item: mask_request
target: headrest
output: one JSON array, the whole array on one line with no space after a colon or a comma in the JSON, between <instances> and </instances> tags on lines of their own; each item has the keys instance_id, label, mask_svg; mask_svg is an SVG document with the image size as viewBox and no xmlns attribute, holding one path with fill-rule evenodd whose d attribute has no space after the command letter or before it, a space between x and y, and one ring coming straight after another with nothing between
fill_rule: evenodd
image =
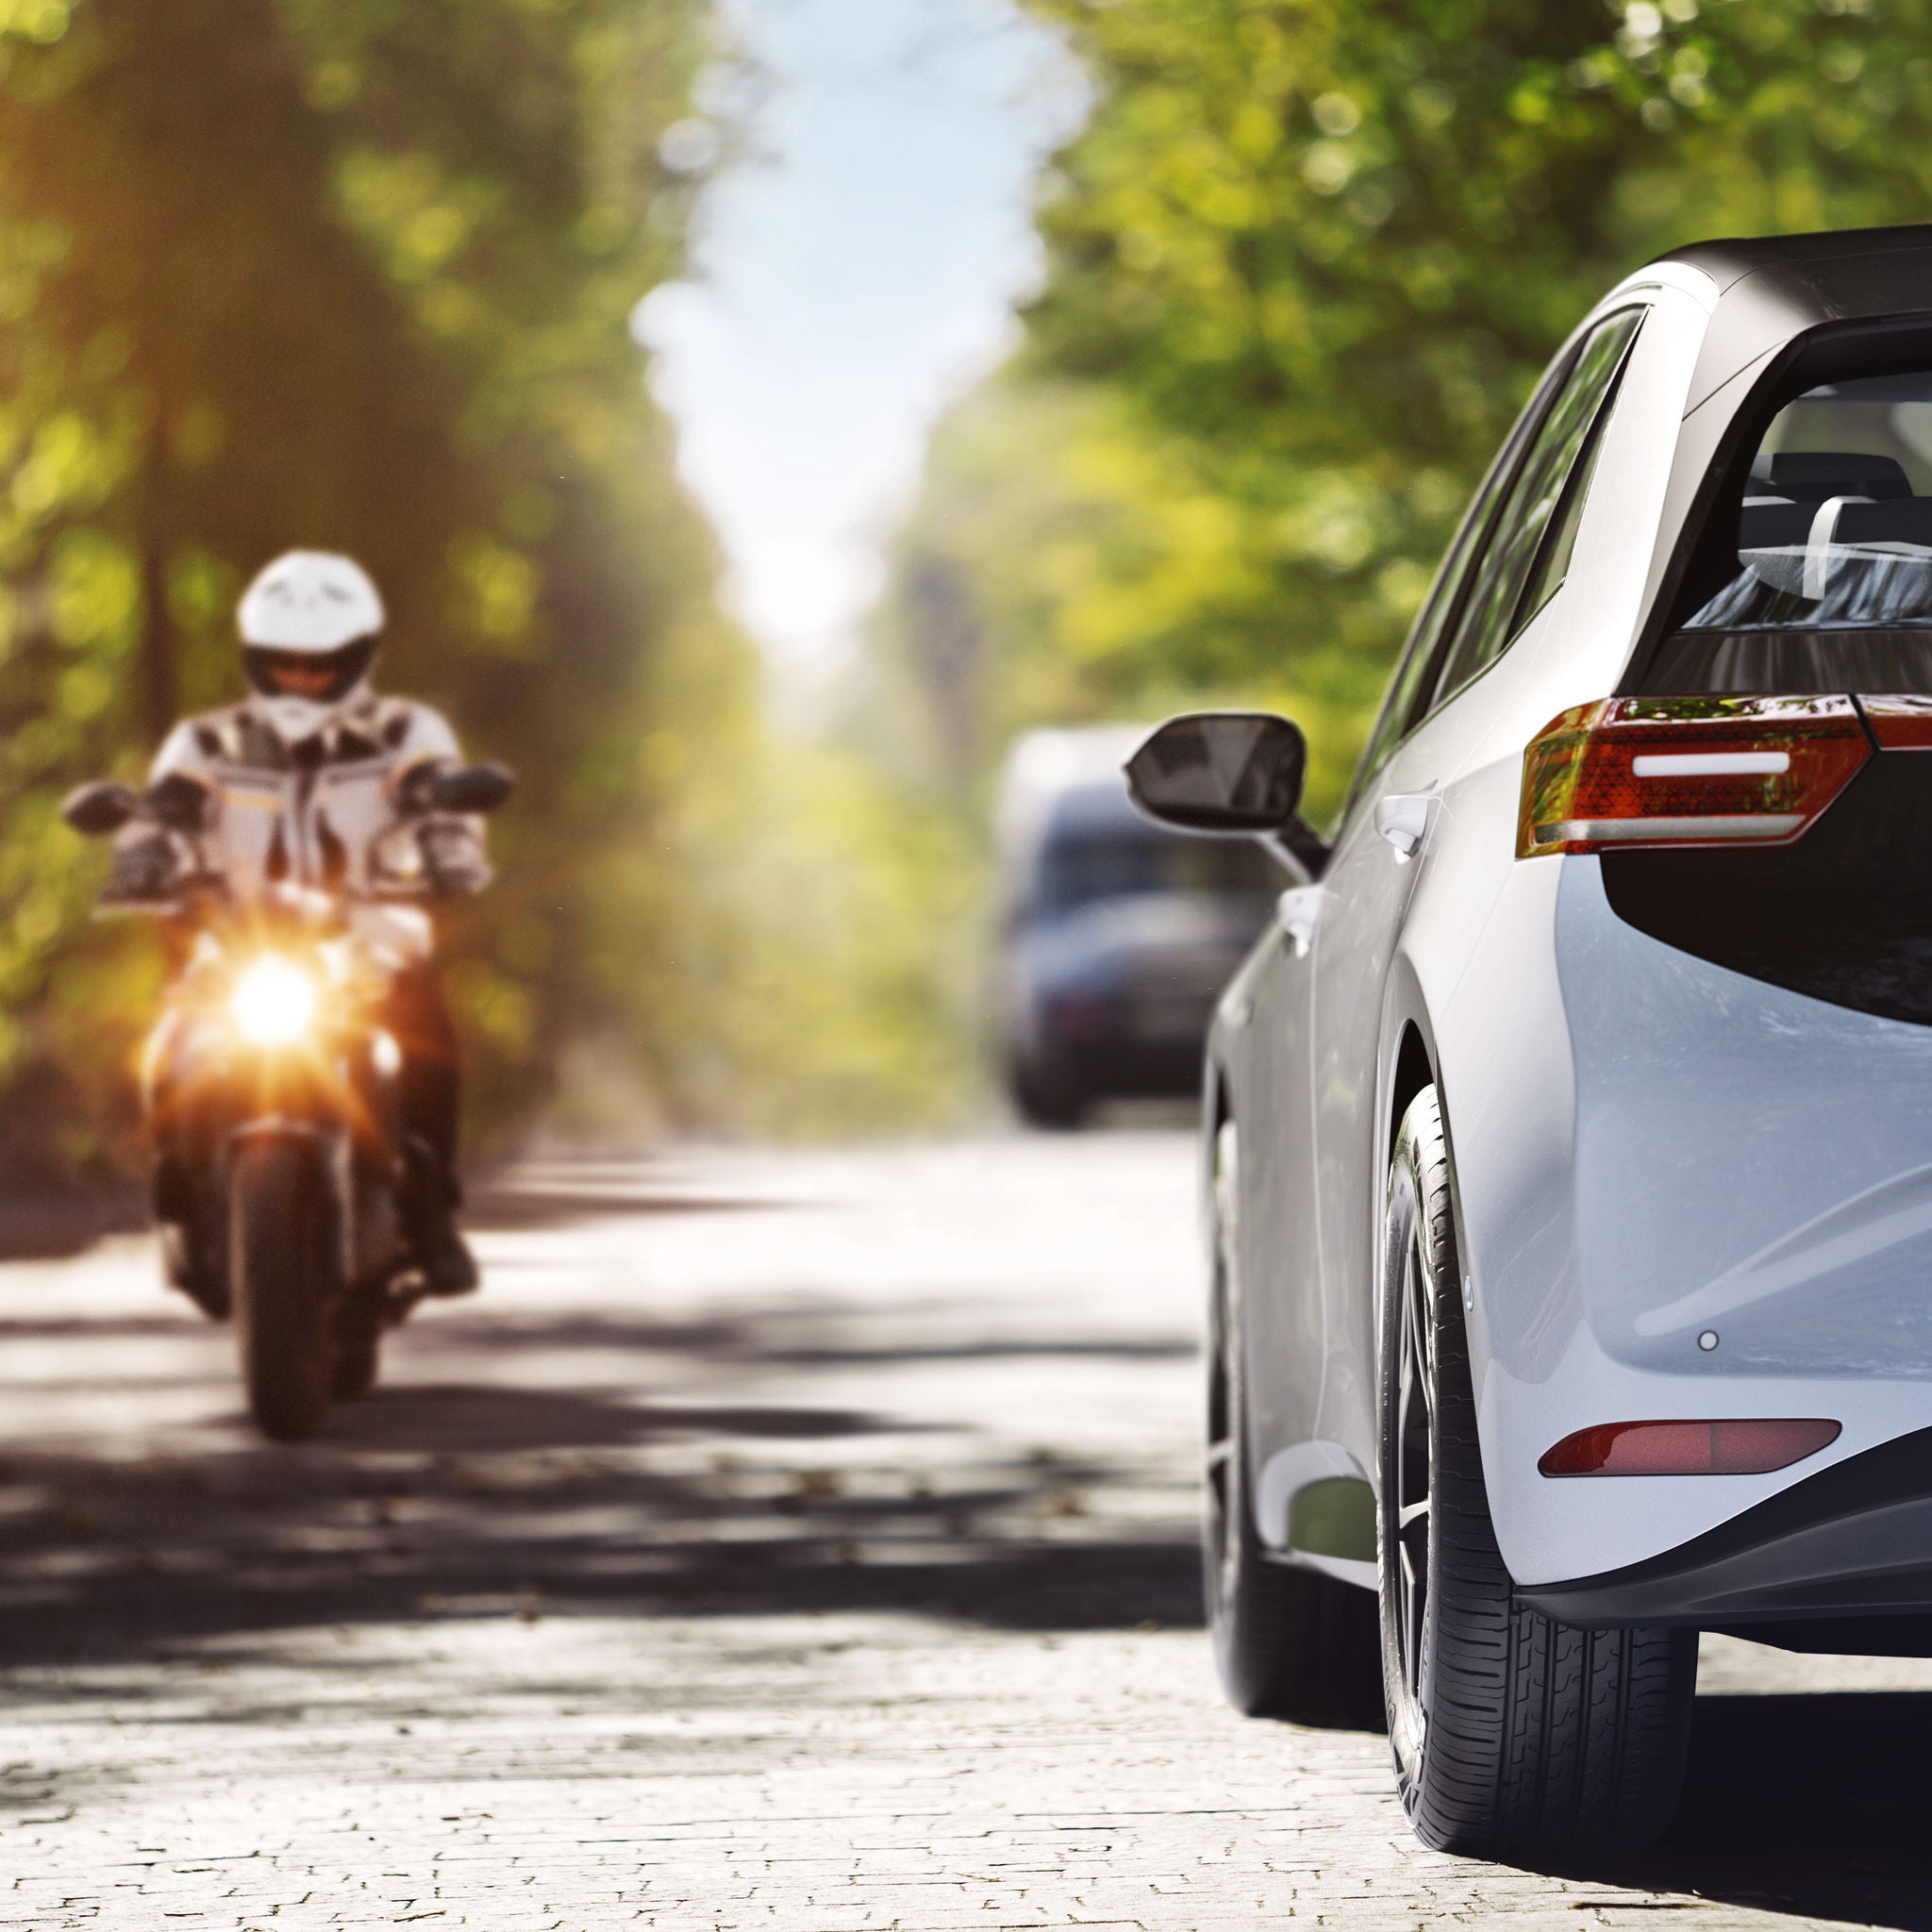
<instances>
[{"instance_id":1,"label":"headrest","mask_svg":"<svg viewBox=\"0 0 1932 1932\"><path fill-rule=\"evenodd\" d=\"M1791 451L1758 455L1752 464L1752 479L1783 496L1801 501L1821 502L1833 495L1860 496L1880 500L1912 497L1913 490L1899 461L1887 456L1856 452Z\"/></svg>"}]
</instances>

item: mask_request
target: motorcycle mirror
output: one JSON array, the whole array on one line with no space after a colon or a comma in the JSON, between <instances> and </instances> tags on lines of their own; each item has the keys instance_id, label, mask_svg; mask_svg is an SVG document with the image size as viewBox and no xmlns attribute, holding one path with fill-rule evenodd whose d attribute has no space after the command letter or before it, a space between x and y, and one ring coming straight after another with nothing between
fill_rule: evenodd
<instances>
[{"instance_id":1,"label":"motorcycle mirror","mask_svg":"<svg viewBox=\"0 0 1932 1932\"><path fill-rule=\"evenodd\" d=\"M212 794L208 784L183 772L169 773L150 786L140 801L142 808L153 819L172 830L187 833L198 831L206 824Z\"/></svg>"},{"instance_id":2,"label":"motorcycle mirror","mask_svg":"<svg viewBox=\"0 0 1932 1932\"><path fill-rule=\"evenodd\" d=\"M117 831L135 815L141 802L130 787L115 781L98 781L77 788L67 796L60 808L60 816L75 831L89 837L104 836Z\"/></svg>"},{"instance_id":3,"label":"motorcycle mirror","mask_svg":"<svg viewBox=\"0 0 1932 1932\"><path fill-rule=\"evenodd\" d=\"M514 775L503 765L490 762L434 773L426 789L430 807L439 811L470 814L486 813L495 810L507 801L514 788Z\"/></svg>"},{"instance_id":4,"label":"motorcycle mirror","mask_svg":"<svg viewBox=\"0 0 1932 1932\"><path fill-rule=\"evenodd\" d=\"M1130 757L1124 768L1130 800L1143 815L1164 824L1191 832L1249 835L1280 833L1293 824L1301 794L1307 754L1304 733L1288 719L1257 710L1187 713L1159 725Z\"/></svg>"}]
</instances>

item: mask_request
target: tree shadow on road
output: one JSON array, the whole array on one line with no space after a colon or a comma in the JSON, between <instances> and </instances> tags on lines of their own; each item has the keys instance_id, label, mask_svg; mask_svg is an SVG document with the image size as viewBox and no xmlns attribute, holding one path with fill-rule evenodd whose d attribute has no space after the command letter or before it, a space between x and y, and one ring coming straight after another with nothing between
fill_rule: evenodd
<instances>
[{"instance_id":1,"label":"tree shadow on road","mask_svg":"<svg viewBox=\"0 0 1932 1932\"><path fill-rule=\"evenodd\" d=\"M223 1446L155 1459L18 1448L0 1454L0 1665L82 1665L256 1644L278 1632L358 1624L415 1624L537 1607L553 1614L802 1617L815 1612L899 1611L991 1629L1054 1632L1199 1625L1199 1571L1187 1498L1161 1470L1003 1445L947 1416L906 1417L809 1399L720 1400L721 1383L666 1374L650 1389L479 1380L395 1386L336 1413L325 1440L291 1450L225 1436ZM1656 1853L1567 1874L1790 1915L1932 1932L1932 1857L1923 1823L1924 1739L1932 1729L1932 1692L1701 1698L1687 1792L1677 1823ZM831 1310L818 1323L795 1300L767 1311L618 1325L625 1346L695 1362L850 1361L856 1352ZM564 1309L518 1327L525 1347L556 1347L577 1362L615 1331ZM874 1349L880 1362L971 1359L972 1345L911 1339ZM137 1673L118 1695L161 1695L167 1674ZM152 1339L154 1318L129 1320L116 1343ZM1015 1350L1011 1337L989 1339L982 1353L994 1365ZM492 1339L475 1356L481 1371L499 1357ZM1145 1360L1147 1343L1128 1341L1123 1361ZM1069 1338L1069 1355L1110 1344Z\"/></svg>"},{"instance_id":2,"label":"tree shadow on road","mask_svg":"<svg viewBox=\"0 0 1932 1932\"><path fill-rule=\"evenodd\" d=\"M1684 1798L1671 1829L1657 1850L1640 1858L1602 1862L1582 1874L1607 1884L1685 1893L1772 1913L1932 1932L1932 1835L1926 1830L1926 1738L1932 1734L1932 1692L1828 1692L1810 1694L1703 1696L1698 1700Z\"/></svg>"},{"instance_id":3,"label":"tree shadow on road","mask_svg":"<svg viewBox=\"0 0 1932 1932\"><path fill-rule=\"evenodd\" d=\"M161 1459L20 1450L0 1454L0 1664L118 1658L142 1647L276 1629L490 1613L537 1602L558 1611L760 1615L895 1608L996 1627L1044 1631L1199 1623L1198 1562L1188 1524L1108 1519L1105 1500L1136 1472L977 1441L963 1424L939 1416L919 1421L810 1401L719 1401L716 1380L685 1395L674 1377L657 1391L434 1381L389 1389L332 1413L325 1439L294 1448L252 1443ZM758 1354L755 1316L722 1330L717 1321L651 1324L653 1348ZM565 1317L561 1338L535 1330L526 1345L580 1348L579 1322ZM795 1307L772 1337L781 1349L799 1340Z\"/></svg>"}]
</instances>

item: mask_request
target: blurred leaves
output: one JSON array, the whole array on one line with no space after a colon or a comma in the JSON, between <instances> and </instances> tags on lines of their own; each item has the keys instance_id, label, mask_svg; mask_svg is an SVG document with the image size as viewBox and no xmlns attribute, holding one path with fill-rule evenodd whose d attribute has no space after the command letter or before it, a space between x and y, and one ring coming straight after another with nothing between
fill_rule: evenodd
<instances>
[{"instance_id":1,"label":"blurred leaves","mask_svg":"<svg viewBox=\"0 0 1932 1932\"><path fill-rule=\"evenodd\" d=\"M1924 220L1932 210L1932 8L1924 0L1638 0L1608 7L1552 0L1024 0L1070 39L1096 90L1090 125L1047 165L1037 196L1048 271L1015 362L958 408L934 445L924 501L906 533L883 631L888 655L924 694L928 736L962 748L961 783L1025 723L1145 713L1201 698L1284 705L1311 726L1313 808L1336 805L1393 653L1461 507L1550 354L1595 297L1643 258L1696 238Z\"/></svg>"},{"instance_id":2,"label":"blurred leaves","mask_svg":"<svg viewBox=\"0 0 1932 1932\"><path fill-rule=\"evenodd\" d=\"M686 1004L665 1033L675 1079L701 1118L728 1119L766 1134L854 1136L955 1122L973 1086L974 1022L984 968L978 913L987 897L985 863L976 840L942 802L899 783L858 746L765 738L697 832L714 858L707 892L691 896L682 911L691 969L681 978Z\"/></svg>"},{"instance_id":3,"label":"blurred leaves","mask_svg":"<svg viewBox=\"0 0 1932 1932\"><path fill-rule=\"evenodd\" d=\"M41 1113L0 1140L0 1180L101 1157L129 1122L127 1068L164 962L151 931L87 920L97 861L54 817L65 786L107 772L132 777L177 712L240 695L232 602L256 567L293 544L350 551L377 576L392 616L378 679L444 706L476 752L508 759L523 784L497 834L501 885L450 921L481 1115L500 1124L541 1105L573 1038L614 1041L644 1071L678 970L664 953L684 879L675 796L638 783L636 748L658 729L680 654L707 662L697 690L725 716L749 677L743 643L714 613L712 546L671 477L669 435L647 397L627 319L637 300L680 268L694 144L683 140L675 172L659 155L711 50L706 0L0 0L0 1091L42 1096ZM702 742L705 716L676 723Z\"/></svg>"}]
</instances>

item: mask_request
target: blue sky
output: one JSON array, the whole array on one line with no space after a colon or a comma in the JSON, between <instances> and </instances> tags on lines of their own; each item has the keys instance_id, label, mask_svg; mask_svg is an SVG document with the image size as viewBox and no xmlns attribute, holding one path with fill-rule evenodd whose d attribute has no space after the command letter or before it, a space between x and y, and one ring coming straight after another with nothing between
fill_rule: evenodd
<instances>
[{"instance_id":1,"label":"blue sky","mask_svg":"<svg viewBox=\"0 0 1932 1932\"><path fill-rule=\"evenodd\" d=\"M925 434L942 405L999 358L1010 341L1012 302L1038 275L1038 255L1028 221L1031 178L1042 155L1076 123L1082 96L1070 58L1008 0L732 0L726 12L759 77L744 158L712 181L702 206L692 280L658 291L639 309L638 334L656 351L654 388L678 425L681 471L720 533L730 563L729 595L782 679L814 685L849 663L864 613L879 588L882 549L915 484ZM702 156L702 127L675 134Z\"/></svg>"}]
</instances>

